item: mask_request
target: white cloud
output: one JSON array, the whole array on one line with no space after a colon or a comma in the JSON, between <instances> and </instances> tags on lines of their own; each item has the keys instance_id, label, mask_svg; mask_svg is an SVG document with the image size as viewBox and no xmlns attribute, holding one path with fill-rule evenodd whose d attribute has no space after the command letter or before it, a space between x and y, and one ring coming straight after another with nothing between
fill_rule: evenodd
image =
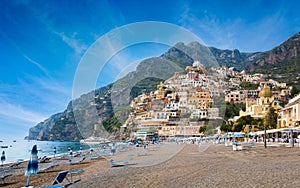
<instances>
[{"instance_id":1,"label":"white cloud","mask_svg":"<svg viewBox=\"0 0 300 188\"><path fill-rule=\"evenodd\" d=\"M10 103L7 102L2 99L0 99L0 107L1 105L0 112L0 118L3 119L9 119L11 124L14 122L19 125L21 124L26 125L27 122L30 125L38 123L42 121L47 117L43 115L36 112L31 111L23 108L22 106Z\"/></svg>"},{"instance_id":2,"label":"white cloud","mask_svg":"<svg viewBox=\"0 0 300 188\"><path fill-rule=\"evenodd\" d=\"M47 70L40 64L32 59L26 55L21 51L22 56L26 59L31 63L38 67L46 76L50 77L50 76Z\"/></svg>"},{"instance_id":3,"label":"white cloud","mask_svg":"<svg viewBox=\"0 0 300 188\"><path fill-rule=\"evenodd\" d=\"M70 36L63 32L59 32L54 26L54 23L50 16L48 12L42 11L39 9L29 5L27 5L27 7L39 23L40 22L43 26L44 24L45 28L49 33L54 34L60 37L63 42L65 43L75 51L76 53L81 54L88 48L88 46L78 39L76 39L77 32L72 32L74 33Z\"/></svg>"},{"instance_id":4,"label":"white cloud","mask_svg":"<svg viewBox=\"0 0 300 188\"><path fill-rule=\"evenodd\" d=\"M27 91L20 94L16 94L14 97L23 104L27 104L26 106L33 108L37 107L39 109L49 113L55 113L64 109L71 98L72 91L70 87L64 86L63 84L51 79L35 77L29 75L26 80L19 79L18 91ZM9 100L14 102L14 99Z\"/></svg>"},{"instance_id":5,"label":"white cloud","mask_svg":"<svg viewBox=\"0 0 300 188\"><path fill-rule=\"evenodd\" d=\"M64 33L59 33L55 31L53 33L59 36L62 40L64 42L76 52L76 53L81 54L88 48L88 46L79 40L77 39L76 38L77 33L75 31L72 36L68 36Z\"/></svg>"},{"instance_id":6,"label":"white cloud","mask_svg":"<svg viewBox=\"0 0 300 188\"><path fill-rule=\"evenodd\" d=\"M241 20L237 19L226 22L221 23L219 19L216 16L207 14L205 10L202 17L198 17L193 14L190 9L189 5L185 5L182 13L180 17L179 23L184 27L198 35L203 41L207 43L208 46L213 46L224 49L228 48L231 49L237 47L236 30L239 25Z\"/></svg>"},{"instance_id":7,"label":"white cloud","mask_svg":"<svg viewBox=\"0 0 300 188\"><path fill-rule=\"evenodd\" d=\"M59 82L52 79L43 78L35 77L30 76L29 78L36 84L38 89L45 90L57 93L62 94L66 96L70 96L71 90L71 88L69 88L60 83Z\"/></svg>"},{"instance_id":8,"label":"white cloud","mask_svg":"<svg viewBox=\"0 0 300 188\"><path fill-rule=\"evenodd\" d=\"M252 20L240 17L230 18L229 16L227 19L218 17L214 14L210 12L204 11L197 15L193 14L193 7L187 4L183 8L180 18L179 23L184 27L188 29L198 35L202 40L206 42L208 46L212 46L223 49L238 49L242 51L262 51L269 50L282 42L282 36L277 33L283 33L286 27L287 23L284 12L280 10L271 14L267 14L263 15L260 19Z\"/></svg>"}]
</instances>

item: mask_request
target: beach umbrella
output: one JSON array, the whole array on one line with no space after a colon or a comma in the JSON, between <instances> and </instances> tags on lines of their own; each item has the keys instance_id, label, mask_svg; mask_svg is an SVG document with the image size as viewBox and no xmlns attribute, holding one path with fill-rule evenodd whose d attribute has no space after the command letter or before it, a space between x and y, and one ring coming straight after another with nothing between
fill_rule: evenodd
<instances>
[{"instance_id":1,"label":"beach umbrella","mask_svg":"<svg viewBox=\"0 0 300 188\"><path fill-rule=\"evenodd\" d=\"M69 161L71 164L73 156L73 151L71 149L69 152Z\"/></svg>"},{"instance_id":2,"label":"beach umbrella","mask_svg":"<svg viewBox=\"0 0 300 188\"><path fill-rule=\"evenodd\" d=\"M1 166L3 166L3 164L6 159L5 155L5 151L3 151L1 156L1 160L2 164Z\"/></svg>"},{"instance_id":3,"label":"beach umbrella","mask_svg":"<svg viewBox=\"0 0 300 188\"><path fill-rule=\"evenodd\" d=\"M80 145L80 155L82 152L82 147Z\"/></svg>"},{"instance_id":4,"label":"beach umbrella","mask_svg":"<svg viewBox=\"0 0 300 188\"><path fill-rule=\"evenodd\" d=\"M53 150L54 154L54 159L55 157L56 151L56 147L54 147L54 152Z\"/></svg>"},{"instance_id":5,"label":"beach umbrella","mask_svg":"<svg viewBox=\"0 0 300 188\"><path fill-rule=\"evenodd\" d=\"M31 154L27 169L26 170L25 175L28 176L27 183L26 182L26 187L28 187L30 183L30 176L32 175L36 175L38 172L38 154L37 156L38 152L37 147L38 146L34 145L31 151Z\"/></svg>"}]
</instances>

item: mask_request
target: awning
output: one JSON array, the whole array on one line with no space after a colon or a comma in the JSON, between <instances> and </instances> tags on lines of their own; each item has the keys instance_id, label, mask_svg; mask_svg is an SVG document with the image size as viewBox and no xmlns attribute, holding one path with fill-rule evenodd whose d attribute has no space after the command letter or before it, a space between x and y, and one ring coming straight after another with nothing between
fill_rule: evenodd
<instances>
[{"instance_id":1,"label":"awning","mask_svg":"<svg viewBox=\"0 0 300 188\"><path fill-rule=\"evenodd\" d=\"M244 134L246 133L235 133L231 136L234 137L244 137Z\"/></svg>"}]
</instances>

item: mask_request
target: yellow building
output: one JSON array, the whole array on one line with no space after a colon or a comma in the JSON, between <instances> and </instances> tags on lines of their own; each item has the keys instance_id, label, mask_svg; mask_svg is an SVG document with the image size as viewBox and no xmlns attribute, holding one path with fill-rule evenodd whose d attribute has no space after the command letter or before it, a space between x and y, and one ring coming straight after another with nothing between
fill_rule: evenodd
<instances>
[{"instance_id":1,"label":"yellow building","mask_svg":"<svg viewBox=\"0 0 300 188\"><path fill-rule=\"evenodd\" d=\"M259 93L259 98L255 101L251 99L246 99L246 110L244 111L241 110L239 115L241 116L239 117L249 115L254 118L263 118L266 113L267 112L269 107L272 106L275 110L276 111L280 110L282 107L280 106L278 101L275 101L271 91L265 83L263 88Z\"/></svg>"},{"instance_id":2,"label":"yellow building","mask_svg":"<svg viewBox=\"0 0 300 188\"><path fill-rule=\"evenodd\" d=\"M291 126L299 126L300 116L300 94L288 101L288 103L285 107L280 110L278 118L278 128L283 128Z\"/></svg>"},{"instance_id":3,"label":"yellow building","mask_svg":"<svg viewBox=\"0 0 300 188\"><path fill-rule=\"evenodd\" d=\"M151 119L151 112L145 111L141 112L136 113L136 115L135 119L138 120L142 120Z\"/></svg>"},{"instance_id":4,"label":"yellow building","mask_svg":"<svg viewBox=\"0 0 300 188\"><path fill-rule=\"evenodd\" d=\"M156 97L156 99L163 99L165 97L165 93L164 86L162 82L161 81L159 85L157 85L157 89L159 89L154 92L154 93Z\"/></svg>"},{"instance_id":5,"label":"yellow building","mask_svg":"<svg viewBox=\"0 0 300 188\"><path fill-rule=\"evenodd\" d=\"M158 135L161 137L166 137L175 136L176 134L176 129L177 125L173 124L175 125L168 125L162 126L158 128Z\"/></svg>"},{"instance_id":6,"label":"yellow building","mask_svg":"<svg viewBox=\"0 0 300 188\"><path fill-rule=\"evenodd\" d=\"M205 109L210 108L213 102L213 100L211 98L210 92L208 91L202 91L201 89L197 88L197 90L187 95L188 100L188 104L195 105L195 108L198 109Z\"/></svg>"}]
</instances>

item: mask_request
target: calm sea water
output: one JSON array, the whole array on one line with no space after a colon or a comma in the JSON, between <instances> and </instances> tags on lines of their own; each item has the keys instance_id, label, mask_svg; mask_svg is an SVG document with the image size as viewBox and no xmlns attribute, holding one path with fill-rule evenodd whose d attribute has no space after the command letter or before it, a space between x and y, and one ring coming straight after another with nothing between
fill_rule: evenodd
<instances>
[{"instance_id":1,"label":"calm sea water","mask_svg":"<svg viewBox=\"0 0 300 188\"><path fill-rule=\"evenodd\" d=\"M30 152L34 144L36 144L38 149L38 157L49 156L55 155L54 154L54 147L56 147L56 154L60 154L67 153L68 151L68 147L71 147L73 151L79 151L79 150L81 146L83 150L89 149L91 147L89 145L80 143L81 142L65 142L43 141L37 141L33 140L29 141L21 139L20 140L16 140L16 142L13 142L13 140L1 140L4 142L0 142L0 146L6 145L9 147L7 148L0 148L0 156L2 153L2 151L5 151L6 160L5 163L14 162L18 160L18 159L22 159L26 160L30 158Z\"/></svg>"}]
</instances>

